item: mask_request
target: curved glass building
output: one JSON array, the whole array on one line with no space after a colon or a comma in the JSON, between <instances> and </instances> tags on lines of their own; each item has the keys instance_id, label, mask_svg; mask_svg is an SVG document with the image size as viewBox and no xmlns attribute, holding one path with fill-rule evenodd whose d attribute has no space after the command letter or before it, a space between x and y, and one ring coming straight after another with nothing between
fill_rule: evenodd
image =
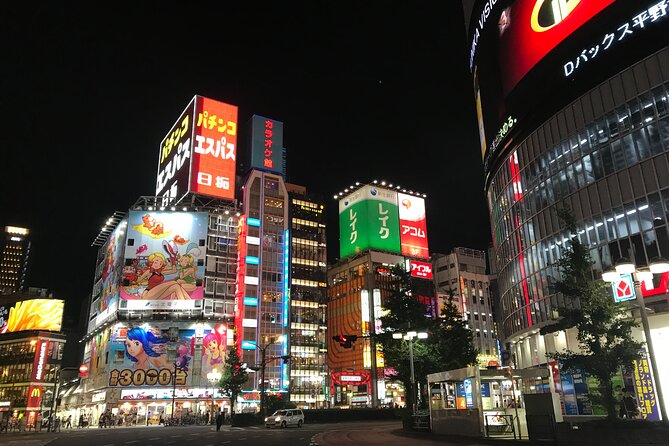
<instances>
[{"instance_id":1,"label":"curved glass building","mask_svg":"<svg viewBox=\"0 0 669 446\"><path fill-rule=\"evenodd\" d=\"M570 238L560 224L556 210L569 207L577 219L579 239L590 247L595 278L622 257L634 258L638 265L647 265L650 258L669 255L669 2L611 0L575 1L545 0L485 1L464 2L468 22L469 62L474 81L474 93L495 252L502 319L499 328L516 367L523 368L548 364L546 352L578 347L574 332L540 337L537 330L555 320L561 297L551 290L550 283L559 277L557 262ZM656 275L652 284L643 285L644 298L655 311L651 319L652 334L669 342L669 317L663 314L667 309L667 275Z\"/></svg>"}]
</instances>

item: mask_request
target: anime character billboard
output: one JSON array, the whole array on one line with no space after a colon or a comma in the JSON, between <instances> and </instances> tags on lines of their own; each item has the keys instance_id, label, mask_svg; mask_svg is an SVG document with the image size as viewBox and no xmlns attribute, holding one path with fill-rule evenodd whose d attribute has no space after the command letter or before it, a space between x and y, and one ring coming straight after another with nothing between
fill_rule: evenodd
<instances>
[{"instance_id":1,"label":"anime character billboard","mask_svg":"<svg viewBox=\"0 0 669 446\"><path fill-rule=\"evenodd\" d=\"M111 362L109 376L109 386L145 386L190 385L190 371L195 345L195 335L194 330L180 330L177 326L162 330L157 327L151 327L146 324L138 327L120 329L114 333L111 342Z\"/></svg>"},{"instance_id":2,"label":"anime character billboard","mask_svg":"<svg viewBox=\"0 0 669 446\"><path fill-rule=\"evenodd\" d=\"M120 294L123 299L131 301L136 300L148 301L144 308L151 308L149 301L180 300L202 300L204 295L203 278L205 259L208 213L130 211L122 283Z\"/></svg>"},{"instance_id":3,"label":"anime character billboard","mask_svg":"<svg viewBox=\"0 0 669 446\"><path fill-rule=\"evenodd\" d=\"M102 273L102 294L99 311L100 313L113 306L118 300L124 254L123 243L127 221L123 219L110 236L104 248L105 252L104 265Z\"/></svg>"},{"instance_id":4,"label":"anime character billboard","mask_svg":"<svg viewBox=\"0 0 669 446\"><path fill-rule=\"evenodd\" d=\"M202 346L201 376L205 376L215 368L219 371L223 371L224 363L226 358L227 340L227 327L224 323L219 323L208 333L203 337Z\"/></svg>"}]
</instances>

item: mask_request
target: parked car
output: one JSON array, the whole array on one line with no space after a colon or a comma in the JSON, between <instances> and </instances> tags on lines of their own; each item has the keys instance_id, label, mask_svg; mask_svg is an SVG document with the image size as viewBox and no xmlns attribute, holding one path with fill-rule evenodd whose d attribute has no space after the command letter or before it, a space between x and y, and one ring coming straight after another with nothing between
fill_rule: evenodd
<instances>
[{"instance_id":1,"label":"parked car","mask_svg":"<svg viewBox=\"0 0 669 446\"><path fill-rule=\"evenodd\" d=\"M298 409L285 409L276 411L272 415L265 418L265 422L266 428L277 427L285 428L289 426L297 426L298 428L302 427L304 420L304 415L302 410Z\"/></svg>"}]
</instances>

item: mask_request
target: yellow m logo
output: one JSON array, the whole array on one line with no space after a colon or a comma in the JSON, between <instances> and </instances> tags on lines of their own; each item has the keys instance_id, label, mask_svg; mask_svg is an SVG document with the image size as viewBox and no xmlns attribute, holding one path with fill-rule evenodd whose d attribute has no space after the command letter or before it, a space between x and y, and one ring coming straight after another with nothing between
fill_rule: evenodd
<instances>
[{"instance_id":1,"label":"yellow m logo","mask_svg":"<svg viewBox=\"0 0 669 446\"><path fill-rule=\"evenodd\" d=\"M39 397L41 396L41 392L39 388L33 388L31 392L31 397Z\"/></svg>"},{"instance_id":2,"label":"yellow m logo","mask_svg":"<svg viewBox=\"0 0 669 446\"><path fill-rule=\"evenodd\" d=\"M532 12L531 19L531 23L532 29L536 32L543 32L549 30L563 21L575 8L582 0L537 0Z\"/></svg>"}]
</instances>

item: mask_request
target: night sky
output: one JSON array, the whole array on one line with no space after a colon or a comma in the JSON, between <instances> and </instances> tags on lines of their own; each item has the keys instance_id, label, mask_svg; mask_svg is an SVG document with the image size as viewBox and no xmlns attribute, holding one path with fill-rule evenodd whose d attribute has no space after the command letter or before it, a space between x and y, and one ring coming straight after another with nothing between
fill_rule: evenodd
<instances>
[{"instance_id":1,"label":"night sky","mask_svg":"<svg viewBox=\"0 0 669 446\"><path fill-rule=\"evenodd\" d=\"M115 210L127 211L139 196L154 194L159 144L194 93L239 106L240 135L252 113L284 121L289 182L300 184L326 198L329 227L329 260L338 257L337 206L332 196L357 181L385 180L427 194L428 234L431 252L445 252L458 245L486 250L491 238L483 190L483 177L467 59L462 5L454 0L438 7L435 3L407 4L397 10L382 2L378 8L366 2L275 2L274 6L250 2L199 2L186 6L143 5L137 1L130 8L115 4L105 12L98 3L70 9L54 3L5 12L4 64L0 75L3 101L0 223L30 227L33 243L29 285L48 288L67 301L68 315L76 315L92 289L96 248L89 246L106 220Z\"/></svg>"}]
</instances>

